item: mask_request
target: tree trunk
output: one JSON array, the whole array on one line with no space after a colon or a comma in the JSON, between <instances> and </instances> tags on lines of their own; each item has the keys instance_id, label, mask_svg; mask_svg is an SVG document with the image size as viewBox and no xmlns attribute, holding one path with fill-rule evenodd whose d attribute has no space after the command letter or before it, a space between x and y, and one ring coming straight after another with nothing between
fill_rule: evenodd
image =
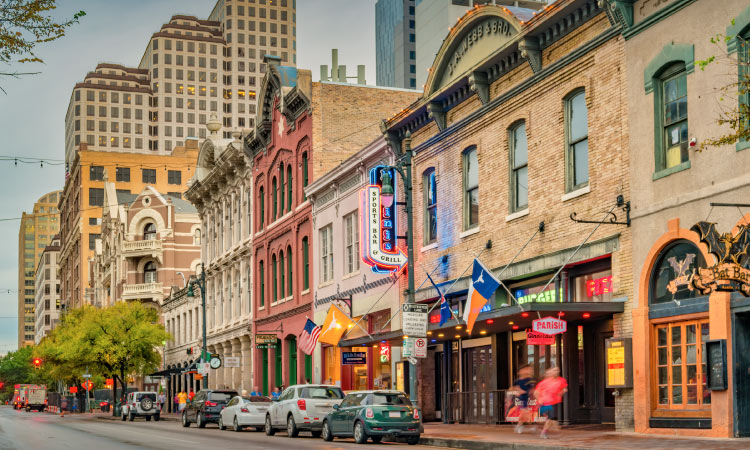
<instances>
[{"instance_id":1,"label":"tree trunk","mask_svg":"<svg viewBox=\"0 0 750 450\"><path fill-rule=\"evenodd\" d=\"M113 378L113 392L111 409L113 417L115 416L115 406L117 399L117 376L112 374Z\"/></svg>"}]
</instances>

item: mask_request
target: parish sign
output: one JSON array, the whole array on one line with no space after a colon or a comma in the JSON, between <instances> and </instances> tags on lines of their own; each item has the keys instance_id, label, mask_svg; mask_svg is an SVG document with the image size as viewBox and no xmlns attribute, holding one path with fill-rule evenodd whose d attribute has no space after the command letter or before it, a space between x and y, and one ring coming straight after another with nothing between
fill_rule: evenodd
<instances>
[{"instance_id":1,"label":"parish sign","mask_svg":"<svg viewBox=\"0 0 750 450\"><path fill-rule=\"evenodd\" d=\"M553 317L546 317L541 319L536 319L532 321L532 328L534 332L550 335L565 333L567 330L567 322L561 319Z\"/></svg>"}]
</instances>

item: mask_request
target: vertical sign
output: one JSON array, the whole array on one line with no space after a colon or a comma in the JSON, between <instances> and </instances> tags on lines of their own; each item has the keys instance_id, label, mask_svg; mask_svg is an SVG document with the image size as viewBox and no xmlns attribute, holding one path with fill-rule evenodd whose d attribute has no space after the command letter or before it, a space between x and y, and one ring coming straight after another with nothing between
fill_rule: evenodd
<instances>
[{"instance_id":1,"label":"vertical sign","mask_svg":"<svg viewBox=\"0 0 750 450\"><path fill-rule=\"evenodd\" d=\"M371 169L369 173L369 185L360 191L361 236L360 240L362 261L372 267L374 273L396 273L402 270L406 266L407 258L404 252L398 247L397 224L397 206L395 200L395 192L397 192L396 173L394 169L379 165ZM393 189L394 195L387 197L382 196L383 184L390 185Z\"/></svg>"},{"instance_id":2,"label":"vertical sign","mask_svg":"<svg viewBox=\"0 0 750 450\"><path fill-rule=\"evenodd\" d=\"M632 375L632 342L630 338L609 338L605 340L606 388L630 388L633 386Z\"/></svg>"}]
</instances>

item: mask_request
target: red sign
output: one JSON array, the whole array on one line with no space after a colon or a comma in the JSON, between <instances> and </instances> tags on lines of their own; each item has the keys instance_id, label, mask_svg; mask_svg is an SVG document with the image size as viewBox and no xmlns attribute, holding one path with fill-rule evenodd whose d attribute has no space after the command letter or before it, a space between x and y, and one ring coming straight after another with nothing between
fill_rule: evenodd
<instances>
[{"instance_id":1,"label":"red sign","mask_svg":"<svg viewBox=\"0 0 750 450\"><path fill-rule=\"evenodd\" d=\"M537 331L527 330L527 339L526 341L527 345L555 345L555 339L553 335L536 332Z\"/></svg>"},{"instance_id":2,"label":"red sign","mask_svg":"<svg viewBox=\"0 0 750 450\"><path fill-rule=\"evenodd\" d=\"M109 378L105 379L105 385L108 386L113 386L114 384L114 379L112 378Z\"/></svg>"},{"instance_id":3,"label":"red sign","mask_svg":"<svg viewBox=\"0 0 750 450\"><path fill-rule=\"evenodd\" d=\"M94 386L93 382L89 381L87 381L82 383L82 387L87 390L92 390Z\"/></svg>"},{"instance_id":4,"label":"red sign","mask_svg":"<svg viewBox=\"0 0 750 450\"><path fill-rule=\"evenodd\" d=\"M439 313L434 313L429 316L429 323L432 324L439 324L440 322L440 313L438 312Z\"/></svg>"},{"instance_id":5,"label":"red sign","mask_svg":"<svg viewBox=\"0 0 750 450\"><path fill-rule=\"evenodd\" d=\"M69 392L74 394L78 392L78 388L75 386L73 386L69 388Z\"/></svg>"},{"instance_id":6,"label":"red sign","mask_svg":"<svg viewBox=\"0 0 750 450\"><path fill-rule=\"evenodd\" d=\"M586 281L586 291L588 297L598 296L612 292L612 276L606 276L599 278Z\"/></svg>"},{"instance_id":7,"label":"red sign","mask_svg":"<svg viewBox=\"0 0 750 450\"><path fill-rule=\"evenodd\" d=\"M390 357L391 351L390 344L387 342L385 342L381 344L380 349L380 361L381 363L385 363L390 361Z\"/></svg>"},{"instance_id":8,"label":"red sign","mask_svg":"<svg viewBox=\"0 0 750 450\"><path fill-rule=\"evenodd\" d=\"M567 331L567 322L561 319L553 317L545 317L545 318L533 320L532 325L532 329L536 332L542 333L550 335L558 334L563 333Z\"/></svg>"}]
</instances>

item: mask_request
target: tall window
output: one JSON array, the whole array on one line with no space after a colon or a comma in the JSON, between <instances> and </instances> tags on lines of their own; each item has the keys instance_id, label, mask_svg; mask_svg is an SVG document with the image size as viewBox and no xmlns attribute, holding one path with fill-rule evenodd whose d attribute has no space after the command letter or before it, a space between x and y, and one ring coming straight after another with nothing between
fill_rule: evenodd
<instances>
[{"instance_id":1,"label":"tall window","mask_svg":"<svg viewBox=\"0 0 750 450\"><path fill-rule=\"evenodd\" d=\"M308 290L310 285L309 282L309 241L307 236L302 239L302 247L303 269L303 291Z\"/></svg>"},{"instance_id":2,"label":"tall window","mask_svg":"<svg viewBox=\"0 0 750 450\"><path fill-rule=\"evenodd\" d=\"M181 185L181 171L177 170L169 170L168 173L168 184Z\"/></svg>"},{"instance_id":3,"label":"tall window","mask_svg":"<svg viewBox=\"0 0 750 450\"><path fill-rule=\"evenodd\" d=\"M252 209L251 192L249 189L247 192L247 204L246 208L247 214L247 226L248 234L252 234Z\"/></svg>"},{"instance_id":4,"label":"tall window","mask_svg":"<svg viewBox=\"0 0 750 450\"><path fill-rule=\"evenodd\" d=\"M89 206L103 206L104 200L104 189L98 188L89 188Z\"/></svg>"},{"instance_id":5,"label":"tall window","mask_svg":"<svg viewBox=\"0 0 750 450\"><path fill-rule=\"evenodd\" d=\"M201 230L200 228L196 228L194 231L194 245L200 245L201 243Z\"/></svg>"},{"instance_id":6,"label":"tall window","mask_svg":"<svg viewBox=\"0 0 750 450\"><path fill-rule=\"evenodd\" d=\"M272 302L275 303L278 299L278 282L277 275L278 277L277 266L277 258L275 254L272 257Z\"/></svg>"},{"instance_id":7,"label":"tall window","mask_svg":"<svg viewBox=\"0 0 750 450\"><path fill-rule=\"evenodd\" d=\"M708 372L706 361L705 341L709 339L709 324L707 319L702 320L679 322L655 326L655 352L657 360L655 377L656 387L657 409L667 409L688 410L705 409L710 411L711 393L707 386Z\"/></svg>"},{"instance_id":8,"label":"tall window","mask_svg":"<svg viewBox=\"0 0 750 450\"><path fill-rule=\"evenodd\" d=\"M511 212L522 210L528 206L528 170L527 166L528 158L527 139L525 127L525 121L512 128L509 133L510 150L511 184Z\"/></svg>"},{"instance_id":9,"label":"tall window","mask_svg":"<svg viewBox=\"0 0 750 450\"><path fill-rule=\"evenodd\" d=\"M320 281L321 283L329 281L333 279L333 248L332 229L332 225L328 225L320 230L320 254L321 258Z\"/></svg>"},{"instance_id":10,"label":"tall window","mask_svg":"<svg viewBox=\"0 0 750 450\"><path fill-rule=\"evenodd\" d=\"M146 240L155 240L156 238L156 228L154 223L148 223L144 228L143 235L143 239Z\"/></svg>"},{"instance_id":11,"label":"tall window","mask_svg":"<svg viewBox=\"0 0 750 450\"><path fill-rule=\"evenodd\" d=\"M424 243L428 244L436 241L437 235L437 204L436 181L436 173L435 169L430 169L423 174L424 210Z\"/></svg>"},{"instance_id":12,"label":"tall window","mask_svg":"<svg viewBox=\"0 0 750 450\"><path fill-rule=\"evenodd\" d=\"M661 76L662 136L663 159L661 169L667 169L688 161L689 157L688 150L688 124L686 72L684 63L677 63L666 69Z\"/></svg>"},{"instance_id":13,"label":"tall window","mask_svg":"<svg viewBox=\"0 0 750 450\"><path fill-rule=\"evenodd\" d=\"M95 181L102 181L104 178L104 167L102 166L92 166L94 165L90 166L90 180Z\"/></svg>"},{"instance_id":14,"label":"tall window","mask_svg":"<svg viewBox=\"0 0 750 450\"><path fill-rule=\"evenodd\" d=\"M359 230L358 211L356 211L344 217L345 246L346 258L346 272L347 274L355 272L359 269Z\"/></svg>"},{"instance_id":15,"label":"tall window","mask_svg":"<svg viewBox=\"0 0 750 450\"><path fill-rule=\"evenodd\" d=\"M286 181L287 187L287 206L288 212L292 210L293 187L292 178L292 168L291 164L287 166L287 177Z\"/></svg>"},{"instance_id":16,"label":"tall window","mask_svg":"<svg viewBox=\"0 0 750 450\"><path fill-rule=\"evenodd\" d=\"M117 167L116 170L116 181L121 182L130 182L130 168Z\"/></svg>"},{"instance_id":17,"label":"tall window","mask_svg":"<svg viewBox=\"0 0 750 450\"><path fill-rule=\"evenodd\" d=\"M264 262L260 260L258 269L259 283L259 308L263 308L265 304L265 287L264 266Z\"/></svg>"},{"instance_id":18,"label":"tall window","mask_svg":"<svg viewBox=\"0 0 750 450\"><path fill-rule=\"evenodd\" d=\"M278 199L278 195L277 182L276 178L273 178L272 183L271 190L272 188L272 221L276 220L277 216Z\"/></svg>"},{"instance_id":19,"label":"tall window","mask_svg":"<svg viewBox=\"0 0 750 450\"><path fill-rule=\"evenodd\" d=\"M279 217L283 216L285 208L285 192L284 167L283 162L280 166L279 175L280 184L279 185L280 206L278 215Z\"/></svg>"},{"instance_id":20,"label":"tall window","mask_svg":"<svg viewBox=\"0 0 750 450\"><path fill-rule=\"evenodd\" d=\"M739 82L739 104L738 109L741 117L745 118L740 125L740 131L746 131L750 128L750 29L742 36L737 37L738 43L737 47L738 55L738 62L739 68L738 72ZM750 139L742 138L739 143L747 143Z\"/></svg>"},{"instance_id":21,"label":"tall window","mask_svg":"<svg viewBox=\"0 0 750 450\"><path fill-rule=\"evenodd\" d=\"M156 170L154 169L142 169L142 182L144 183L148 183L155 184L156 182Z\"/></svg>"},{"instance_id":22,"label":"tall window","mask_svg":"<svg viewBox=\"0 0 750 450\"><path fill-rule=\"evenodd\" d=\"M259 229L262 229L264 227L265 209L265 205L264 188L260 186L259 193Z\"/></svg>"},{"instance_id":23,"label":"tall window","mask_svg":"<svg viewBox=\"0 0 750 450\"><path fill-rule=\"evenodd\" d=\"M154 262L148 262L144 267L144 283L153 283L157 282L157 273L156 266Z\"/></svg>"},{"instance_id":24,"label":"tall window","mask_svg":"<svg viewBox=\"0 0 750 450\"><path fill-rule=\"evenodd\" d=\"M587 185L589 180L588 161L588 120L587 107L585 97L585 91L581 90L575 92L565 100L565 113L567 144L566 155L567 166L566 171L567 191L572 191Z\"/></svg>"},{"instance_id":25,"label":"tall window","mask_svg":"<svg viewBox=\"0 0 750 450\"><path fill-rule=\"evenodd\" d=\"M285 257L283 251L279 251L279 276L280 278L279 283L280 299L284 299L286 296L285 288L286 290L285 275Z\"/></svg>"},{"instance_id":26,"label":"tall window","mask_svg":"<svg viewBox=\"0 0 750 450\"><path fill-rule=\"evenodd\" d=\"M306 152L302 154L302 170L303 186L302 184L303 190L303 197L306 201L307 197L305 193L304 195L304 188L307 187L308 183L308 156Z\"/></svg>"},{"instance_id":27,"label":"tall window","mask_svg":"<svg viewBox=\"0 0 750 450\"><path fill-rule=\"evenodd\" d=\"M479 219L478 215L479 211L478 182L478 166L477 151L476 147L472 147L464 151L463 156L463 174L464 196L463 214L464 218L464 229L470 229L475 227L479 224Z\"/></svg>"},{"instance_id":28,"label":"tall window","mask_svg":"<svg viewBox=\"0 0 750 450\"><path fill-rule=\"evenodd\" d=\"M290 297L293 293L293 283L292 270L293 258L291 250L291 246L287 246L287 284L288 282L287 292Z\"/></svg>"}]
</instances>

